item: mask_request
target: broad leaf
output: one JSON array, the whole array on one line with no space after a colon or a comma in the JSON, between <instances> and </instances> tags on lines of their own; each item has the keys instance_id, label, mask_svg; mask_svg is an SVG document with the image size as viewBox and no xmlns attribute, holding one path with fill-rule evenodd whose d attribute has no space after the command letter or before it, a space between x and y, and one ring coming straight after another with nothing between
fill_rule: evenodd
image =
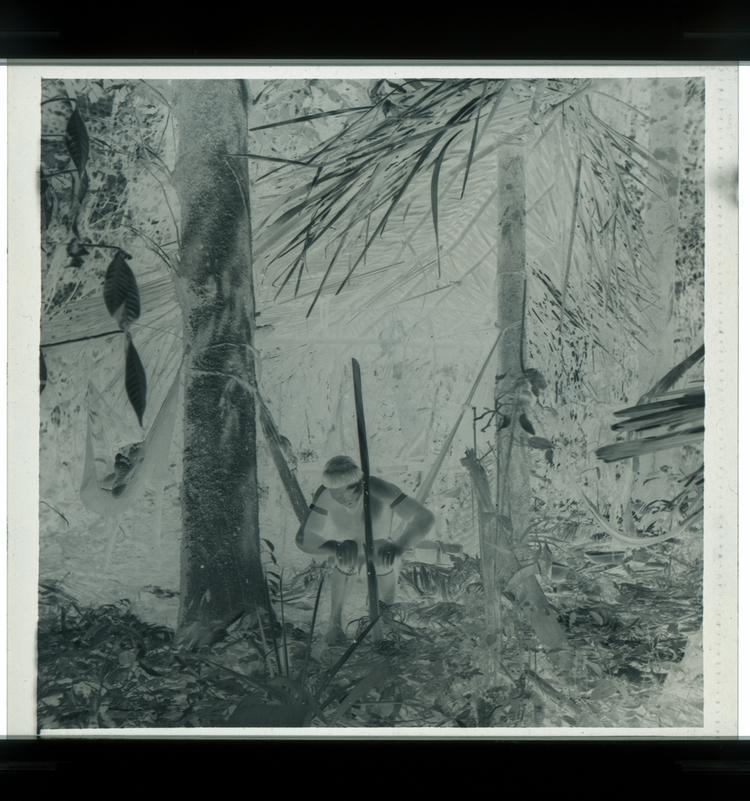
<instances>
[{"instance_id":1,"label":"broad leaf","mask_svg":"<svg viewBox=\"0 0 750 801\"><path fill-rule=\"evenodd\" d=\"M143 425L142 419L146 408L147 390L147 383L145 371L132 340L128 336L128 344L126 358L125 383L127 396L139 420L139 424Z\"/></svg>"},{"instance_id":2,"label":"broad leaf","mask_svg":"<svg viewBox=\"0 0 750 801\"><path fill-rule=\"evenodd\" d=\"M131 323L140 317L140 298L136 278L126 259L124 252L120 250L115 255L106 271L103 290L104 299L106 307L111 316L116 320L121 329L126 330Z\"/></svg>"},{"instance_id":3,"label":"broad leaf","mask_svg":"<svg viewBox=\"0 0 750 801\"><path fill-rule=\"evenodd\" d=\"M78 170L79 176L83 176L89 156L89 138L88 131L77 107L76 106L68 121L64 139L66 147L74 164Z\"/></svg>"}]
</instances>

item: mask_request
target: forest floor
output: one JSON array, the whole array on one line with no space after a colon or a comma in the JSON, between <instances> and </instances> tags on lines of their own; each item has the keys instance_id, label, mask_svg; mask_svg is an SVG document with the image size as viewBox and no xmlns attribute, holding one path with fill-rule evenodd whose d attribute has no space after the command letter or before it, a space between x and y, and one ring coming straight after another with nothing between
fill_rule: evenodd
<instances>
[{"instance_id":1,"label":"forest floor","mask_svg":"<svg viewBox=\"0 0 750 801\"><path fill-rule=\"evenodd\" d=\"M173 630L145 623L133 614L129 603L83 608L58 585L42 585L38 645L38 728L328 726L345 727L701 727L703 709L701 563L673 562L667 544L622 555L612 553L604 565L580 555L578 565L554 579L542 573L539 578L564 627L573 658L562 670L536 644L530 629L508 601L503 607L504 636L489 643L484 625L484 600L477 558L451 555L449 564L406 563L400 577L399 601L382 616L386 627L377 642L365 616L349 625L350 644L327 646L324 640L327 607L325 592L315 615L316 596L329 567L314 564L296 575L273 601L275 624L266 612L239 620L213 645L190 651L177 645Z\"/></svg>"}]
</instances>

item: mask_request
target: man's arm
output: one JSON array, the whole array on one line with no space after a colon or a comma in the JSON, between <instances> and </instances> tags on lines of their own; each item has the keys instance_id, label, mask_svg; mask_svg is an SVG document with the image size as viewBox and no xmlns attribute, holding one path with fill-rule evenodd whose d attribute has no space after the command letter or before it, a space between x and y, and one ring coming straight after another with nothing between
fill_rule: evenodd
<instances>
[{"instance_id":1,"label":"man's arm","mask_svg":"<svg viewBox=\"0 0 750 801\"><path fill-rule=\"evenodd\" d=\"M317 505L317 501L322 492L322 487L316 493L308 510L307 517L298 530L295 539L296 545L305 552L314 555L335 555L337 542L333 540L328 540L322 535L326 527L328 516L327 510Z\"/></svg>"},{"instance_id":2,"label":"man's arm","mask_svg":"<svg viewBox=\"0 0 750 801\"><path fill-rule=\"evenodd\" d=\"M435 521L434 514L414 498L402 492L399 487L376 477L370 476L370 490L384 502L389 504L397 516L407 523L402 533L394 543L400 552L407 550L425 538Z\"/></svg>"}]
</instances>

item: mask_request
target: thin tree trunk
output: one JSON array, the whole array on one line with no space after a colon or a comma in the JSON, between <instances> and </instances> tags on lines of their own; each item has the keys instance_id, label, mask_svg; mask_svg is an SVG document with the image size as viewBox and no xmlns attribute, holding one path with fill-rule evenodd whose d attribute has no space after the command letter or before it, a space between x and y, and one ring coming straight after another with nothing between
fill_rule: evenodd
<instances>
[{"instance_id":1,"label":"thin tree trunk","mask_svg":"<svg viewBox=\"0 0 750 801\"><path fill-rule=\"evenodd\" d=\"M499 515L509 519L512 531L518 536L524 531L528 516L529 487L520 468L520 458L515 458L522 432L517 422L523 410L519 389L523 386L522 355L524 331L523 317L525 278L525 170L524 155L520 148L500 147L498 162L497 300L498 304L498 327L502 335L498 347L498 368L495 387L496 423L496 438L498 463L496 507Z\"/></svg>"},{"instance_id":2,"label":"thin tree trunk","mask_svg":"<svg viewBox=\"0 0 750 801\"><path fill-rule=\"evenodd\" d=\"M678 275L676 267L679 214L679 196L684 127L685 78L657 79L651 88L649 150L655 159L669 171L668 176L658 175L652 183L652 192L646 192L644 198L647 240L654 257L654 285L657 296L657 305L651 313L653 327L657 335L655 343L657 351L644 366L648 368L644 383L651 384L694 344L683 346L679 352L675 352L674 301L675 285Z\"/></svg>"},{"instance_id":3,"label":"thin tree trunk","mask_svg":"<svg viewBox=\"0 0 750 801\"><path fill-rule=\"evenodd\" d=\"M179 81L176 86L175 116L179 138L174 180L181 207L181 245L178 283L184 321L186 350L184 448L182 570L180 623L183 628L195 623L204 630L214 630L240 614L262 605L265 595L260 553L256 451L254 337L254 304L247 166L226 154L247 152L247 94L241 81Z\"/></svg>"},{"instance_id":4,"label":"thin tree trunk","mask_svg":"<svg viewBox=\"0 0 750 801\"><path fill-rule=\"evenodd\" d=\"M534 575L522 570L517 554L523 553L530 510L530 488L528 474L523 468L522 439L525 435L519 423L527 396L523 362L526 265L525 240L526 202L525 156L521 148L500 146L498 153L498 212L497 253L498 325L501 336L498 348L498 367L495 386L496 426L496 443L498 458L494 528L492 539L485 540L485 553L492 552L490 569L495 575L490 597L499 597L506 589L511 591L519 608L525 612L540 642L549 649L559 649L565 646L564 634ZM482 465L474 458L465 460L479 498L480 508L486 515L489 490ZM495 612L490 608L488 616L491 620Z\"/></svg>"}]
</instances>

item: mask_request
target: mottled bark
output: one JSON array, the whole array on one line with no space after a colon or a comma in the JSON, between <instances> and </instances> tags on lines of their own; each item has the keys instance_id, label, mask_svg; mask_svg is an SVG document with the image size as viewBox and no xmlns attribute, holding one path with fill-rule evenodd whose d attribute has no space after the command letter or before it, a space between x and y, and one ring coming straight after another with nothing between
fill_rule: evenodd
<instances>
[{"instance_id":1,"label":"mottled bark","mask_svg":"<svg viewBox=\"0 0 750 801\"><path fill-rule=\"evenodd\" d=\"M525 155L520 148L500 147L498 155L498 214L497 253L498 327L502 333L498 348L498 369L495 385L497 468L495 509L487 508L489 494L486 473L475 457L464 460L478 494L483 536L483 550L488 562L485 584L492 583L487 617L490 622L500 618L500 593L510 590L519 609L526 615L540 642L549 649L564 648L565 638L560 625L533 573L523 568L518 556L526 550L524 543L530 511L531 491L528 474L524 469L521 437L526 436L519 422L529 397L523 362L526 265L525 241L526 199Z\"/></svg>"},{"instance_id":2,"label":"mottled bark","mask_svg":"<svg viewBox=\"0 0 750 801\"><path fill-rule=\"evenodd\" d=\"M183 309L185 344L185 381L182 576L180 622L183 627L196 623L211 629L262 603L265 593L260 557L255 416L254 317L248 171L244 160L228 154L247 153L247 96L241 81L180 81L176 86L175 114L179 138L174 181L180 203L180 235L179 296Z\"/></svg>"},{"instance_id":3,"label":"mottled bark","mask_svg":"<svg viewBox=\"0 0 750 801\"><path fill-rule=\"evenodd\" d=\"M526 528L530 500L528 481L522 468L519 442L522 432L518 422L525 402L525 384L522 361L524 330L524 294L526 274L525 233L525 172L524 153L518 148L503 147L499 150L498 173L497 289L498 317L497 325L502 334L498 347L498 368L495 387L495 403L499 413L496 417L496 437L498 466L496 494L497 513L509 519L516 536L520 536Z\"/></svg>"}]
</instances>

